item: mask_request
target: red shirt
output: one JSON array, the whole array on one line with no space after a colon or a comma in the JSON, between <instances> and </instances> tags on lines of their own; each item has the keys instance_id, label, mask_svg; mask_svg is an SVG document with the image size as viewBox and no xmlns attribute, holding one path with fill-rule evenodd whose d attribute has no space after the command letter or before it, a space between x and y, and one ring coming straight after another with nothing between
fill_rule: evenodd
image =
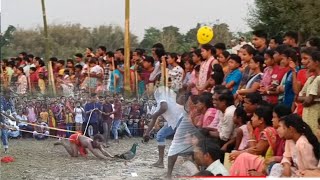
<instances>
[{"instance_id":1,"label":"red shirt","mask_svg":"<svg viewBox=\"0 0 320 180\"><path fill-rule=\"evenodd\" d=\"M284 75L289 71L289 67L285 67L275 66L272 73L271 74L271 86L272 84L276 84L280 85L281 82ZM278 104L278 95L270 95L267 97L267 101L273 104Z\"/></svg>"}]
</instances>

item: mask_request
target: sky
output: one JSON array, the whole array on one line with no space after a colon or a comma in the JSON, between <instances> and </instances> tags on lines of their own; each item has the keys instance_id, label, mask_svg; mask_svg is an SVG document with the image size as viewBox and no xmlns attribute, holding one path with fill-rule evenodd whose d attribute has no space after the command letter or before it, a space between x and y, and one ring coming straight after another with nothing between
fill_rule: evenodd
<instances>
[{"instance_id":1,"label":"sky","mask_svg":"<svg viewBox=\"0 0 320 180\"><path fill-rule=\"evenodd\" d=\"M227 23L233 32L243 31L244 32L250 30L245 20L248 15L248 8L254 4L254 0L164 0L131 0L130 15L130 30L139 37L139 40L143 40L144 30L150 27L162 28L171 25L178 27L181 33L185 33L190 29L196 26L197 22L207 24L213 22ZM113 24L124 27L124 13L125 0L45 0L48 24L79 23L83 26L90 27ZM9 24L19 28L32 28L43 24L41 5L41 0L0 0L1 18L1 32L5 31Z\"/></svg>"}]
</instances>

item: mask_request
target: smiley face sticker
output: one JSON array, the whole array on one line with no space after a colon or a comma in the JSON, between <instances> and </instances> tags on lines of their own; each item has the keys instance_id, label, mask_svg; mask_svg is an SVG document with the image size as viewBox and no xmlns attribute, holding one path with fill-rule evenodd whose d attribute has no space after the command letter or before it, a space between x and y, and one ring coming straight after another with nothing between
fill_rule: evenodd
<instances>
[{"instance_id":1,"label":"smiley face sticker","mask_svg":"<svg viewBox=\"0 0 320 180\"><path fill-rule=\"evenodd\" d=\"M208 26L204 26L200 28L199 27L197 34L197 39L200 44L206 44L210 42L213 38L214 37L214 33L212 28Z\"/></svg>"}]
</instances>

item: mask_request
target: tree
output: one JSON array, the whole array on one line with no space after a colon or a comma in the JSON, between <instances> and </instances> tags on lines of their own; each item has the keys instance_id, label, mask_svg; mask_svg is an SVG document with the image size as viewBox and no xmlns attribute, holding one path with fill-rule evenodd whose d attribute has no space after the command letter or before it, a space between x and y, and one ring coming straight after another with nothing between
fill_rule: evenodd
<instances>
[{"instance_id":1,"label":"tree","mask_svg":"<svg viewBox=\"0 0 320 180\"><path fill-rule=\"evenodd\" d=\"M14 26L10 25L9 25L7 29L3 35L1 33L0 38L0 60L2 57L2 48L5 46L9 45L13 38L13 32L17 29Z\"/></svg>"},{"instance_id":2,"label":"tree","mask_svg":"<svg viewBox=\"0 0 320 180\"><path fill-rule=\"evenodd\" d=\"M218 43L222 43L229 44L232 38L232 34L229 29L229 26L227 24L223 23L219 24L217 24L213 25L214 35L214 37L212 41L213 44Z\"/></svg>"},{"instance_id":3,"label":"tree","mask_svg":"<svg viewBox=\"0 0 320 180\"><path fill-rule=\"evenodd\" d=\"M274 0L267 0L269 1L261 0L255 0L255 8L252 9L250 13L250 17L248 20L250 27L255 30L259 29L263 29L267 31L270 36L274 36L285 32L290 30L299 32L299 33L303 41L311 36L320 34L320 20L319 15L320 1L316 0L280 0L282 1Z\"/></svg>"},{"instance_id":4,"label":"tree","mask_svg":"<svg viewBox=\"0 0 320 180\"><path fill-rule=\"evenodd\" d=\"M160 41L161 35L161 30L158 29L154 27L151 27L145 30L145 34L143 39L140 44L140 47L145 49L149 49L153 46L152 45Z\"/></svg>"},{"instance_id":5,"label":"tree","mask_svg":"<svg viewBox=\"0 0 320 180\"><path fill-rule=\"evenodd\" d=\"M62 25L53 25L49 26L49 42L51 49L50 56L55 56L61 59L72 58L75 53L84 53L86 47L96 48L100 45L103 45L107 47L107 50L114 50L120 47L123 47L124 33L123 29L118 26L113 26L109 25L96 27L91 29L87 27L83 27L79 24L66 24ZM24 51L32 53L36 56L44 57L44 40L43 29L38 27L39 28L26 30L24 29L19 29L13 33L13 37L12 42L5 50L7 56L16 56L17 52ZM131 34L131 41L132 47L137 47L138 43L137 36Z\"/></svg>"}]
</instances>

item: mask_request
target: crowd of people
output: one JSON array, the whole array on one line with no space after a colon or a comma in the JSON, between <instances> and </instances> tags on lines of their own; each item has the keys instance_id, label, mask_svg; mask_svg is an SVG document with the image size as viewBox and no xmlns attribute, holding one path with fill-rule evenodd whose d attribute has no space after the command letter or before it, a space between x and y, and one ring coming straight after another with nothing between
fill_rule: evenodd
<instances>
[{"instance_id":1,"label":"crowd of people","mask_svg":"<svg viewBox=\"0 0 320 180\"><path fill-rule=\"evenodd\" d=\"M4 93L1 110L15 112L16 119L22 120L18 128L34 132L33 137L42 138L47 134L63 137L70 137L71 133L45 128L50 127L80 132L88 136L103 134L106 145L111 134L117 143L119 132L124 133L128 136L142 136L146 143L155 131L158 144L159 160L152 166L164 168L166 137L173 136L168 155L168 167L167 176L171 177L173 168L178 156L191 154L199 170L196 176L210 175L215 176L262 176L283 177L320 176L320 135L319 131L320 121L320 38L315 37L310 39L302 47L296 32L288 31L281 37L268 38L265 31L253 31L252 42L247 43L242 39L239 44L229 49L222 43L201 45L199 49L195 47L188 52L181 54L166 52L162 44L158 43L153 46L150 57L144 49L136 49L131 53L130 84L132 95L149 98L147 102L137 98L129 105L122 97L124 90L124 49L120 48L114 52L108 51L101 45L94 54L92 48L88 48L85 54L75 54L75 59L59 60L55 57L49 58L52 64L55 87L61 98L52 98L42 103L29 101L24 104L14 103L10 98L10 93ZM1 61L1 81L4 88L12 87L18 96L28 94L45 94L48 90L48 72L42 59L23 52L16 58ZM87 97L77 101L74 92L89 92ZM24 122L39 125L34 127ZM3 144L7 145L3 137Z\"/></svg>"}]
</instances>

